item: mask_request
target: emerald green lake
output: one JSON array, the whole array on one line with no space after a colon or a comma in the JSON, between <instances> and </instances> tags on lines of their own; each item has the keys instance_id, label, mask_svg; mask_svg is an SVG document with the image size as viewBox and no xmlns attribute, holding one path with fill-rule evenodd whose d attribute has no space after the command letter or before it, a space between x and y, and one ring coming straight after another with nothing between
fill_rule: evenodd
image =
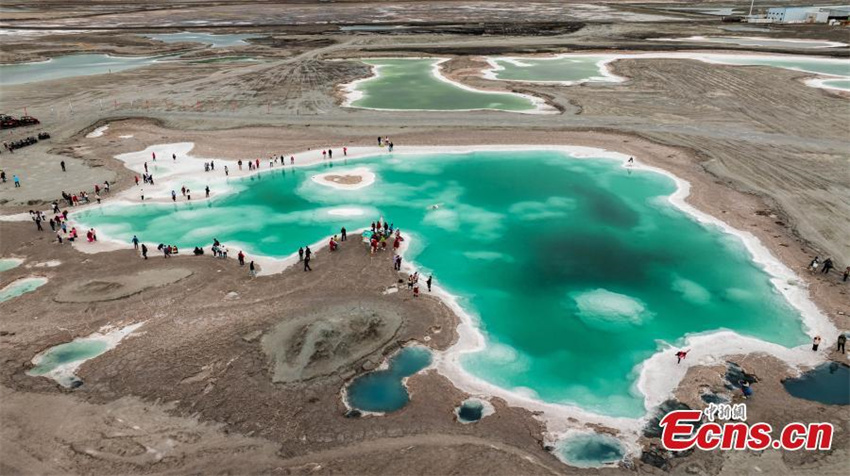
<instances>
[{"instance_id":1,"label":"emerald green lake","mask_svg":"<svg viewBox=\"0 0 850 476\"><path fill-rule=\"evenodd\" d=\"M107 204L72 214L83 230L94 226L100 235L129 243L134 233L152 249L161 241L182 247L209 246L215 237L226 243L241 243L248 254L285 257L346 227L350 230L366 227L381 215L412 237L406 257L458 299L460 306L476 319L487 343L483 351L463 355L462 365L468 372L499 387L531 395L546 402L572 404L605 415L637 417L644 414L643 398L634 388L637 366L659 350L660 342L678 344L688 334L727 329L789 347L808 342L798 312L775 290L767 274L753 263L741 240L714 227L700 224L667 201L677 187L672 179L655 172L623 168L620 159L576 159L557 151L503 151L456 154L388 155L290 170L276 169L229 182L236 191L208 202L165 204ZM312 181L310 176L330 168L339 173L365 166L377 174L374 185L356 190L337 190ZM335 211L361 209L363 216L349 216ZM351 240L343 246L363 246ZM321 254L312 266L322 266Z\"/></svg>"},{"instance_id":2,"label":"emerald green lake","mask_svg":"<svg viewBox=\"0 0 850 476\"><path fill-rule=\"evenodd\" d=\"M491 69L484 73L487 78L498 80L567 83L617 81L622 80L609 72L605 64L618 59L648 59L667 58L687 60L696 60L712 63L747 66L758 65L836 76L850 77L850 60L806 57L802 56L768 56L690 53L649 53L641 54L561 55L549 58L519 57L498 57L490 58Z\"/></svg>"},{"instance_id":3,"label":"emerald green lake","mask_svg":"<svg viewBox=\"0 0 850 476\"><path fill-rule=\"evenodd\" d=\"M353 86L355 99L349 104L354 107L391 110L470 110L483 109L513 111L532 111L536 109L534 101L530 98L510 93L481 92L439 79L434 74L434 69L441 59L383 59L365 60L364 62L377 68L378 76L357 82Z\"/></svg>"}]
</instances>

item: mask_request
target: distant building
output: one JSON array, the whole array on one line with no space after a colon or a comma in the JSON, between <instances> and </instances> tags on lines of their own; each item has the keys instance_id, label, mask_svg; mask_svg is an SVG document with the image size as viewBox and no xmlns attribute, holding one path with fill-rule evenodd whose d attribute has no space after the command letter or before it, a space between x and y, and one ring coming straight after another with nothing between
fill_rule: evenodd
<instances>
[{"instance_id":1,"label":"distant building","mask_svg":"<svg viewBox=\"0 0 850 476\"><path fill-rule=\"evenodd\" d=\"M783 7L769 8L764 18L769 22L778 23L826 23L831 19L840 18L842 14L850 10L850 6L831 6L827 7L811 6L806 7Z\"/></svg>"}]
</instances>

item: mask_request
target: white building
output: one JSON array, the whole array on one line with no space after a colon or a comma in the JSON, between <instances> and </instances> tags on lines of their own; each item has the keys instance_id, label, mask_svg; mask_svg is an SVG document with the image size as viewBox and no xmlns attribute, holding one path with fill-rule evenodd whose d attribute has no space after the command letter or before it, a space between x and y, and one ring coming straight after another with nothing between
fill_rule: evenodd
<instances>
[{"instance_id":1,"label":"white building","mask_svg":"<svg viewBox=\"0 0 850 476\"><path fill-rule=\"evenodd\" d=\"M785 7L769 8L765 16L766 19L775 23L827 23L832 11L837 10L842 10L849 7L830 6L826 7L814 6L806 7Z\"/></svg>"}]
</instances>

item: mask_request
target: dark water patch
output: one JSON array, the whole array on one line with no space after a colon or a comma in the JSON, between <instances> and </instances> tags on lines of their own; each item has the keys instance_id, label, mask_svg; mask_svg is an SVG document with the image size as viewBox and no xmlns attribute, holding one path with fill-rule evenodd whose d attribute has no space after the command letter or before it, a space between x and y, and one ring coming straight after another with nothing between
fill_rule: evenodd
<instances>
[{"instance_id":1,"label":"dark water patch","mask_svg":"<svg viewBox=\"0 0 850 476\"><path fill-rule=\"evenodd\" d=\"M487 415L492 413L492 407L490 407L483 401L475 398L471 398L462 402L460 406L456 410L457 419L462 423L473 423L478 421Z\"/></svg>"},{"instance_id":2,"label":"dark water patch","mask_svg":"<svg viewBox=\"0 0 850 476\"><path fill-rule=\"evenodd\" d=\"M800 377L787 379L782 382L787 392L795 397L830 405L850 405L850 366L836 362L828 362L802 374Z\"/></svg>"},{"instance_id":3,"label":"dark water patch","mask_svg":"<svg viewBox=\"0 0 850 476\"><path fill-rule=\"evenodd\" d=\"M701 400L707 404L725 404L730 402L731 400L728 396L711 392L707 392L700 395Z\"/></svg>"},{"instance_id":4,"label":"dark water patch","mask_svg":"<svg viewBox=\"0 0 850 476\"><path fill-rule=\"evenodd\" d=\"M357 410L382 413L396 411L404 407L409 402L409 394L403 383L403 380L430 365L432 358L430 350L424 347L415 346L403 348L388 361L388 368L372 372L357 378L347 387L347 399L350 406Z\"/></svg>"},{"instance_id":5,"label":"dark water patch","mask_svg":"<svg viewBox=\"0 0 850 476\"><path fill-rule=\"evenodd\" d=\"M663 417L670 412L676 410L690 410L689 406L674 399L668 399L660 404L654 411L652 417L647 422L643 431L644 436L648 438L660 438L662 433L660 422Z\"/></svg>"},{"instance_id":6,"label":"dark water patch","mask_svg":"<svg viewBox=\"0 0 850 476\"><path fill-rule=\"evenodd\" d=\"M758 382L758 377L754 374L747 373L741 366L731 361L727 361L727 370L725 376L726 383L725 386L728 390L732 390L741 389L742 382L745 382L751 385Z\"/></svg>"}]
</instances>

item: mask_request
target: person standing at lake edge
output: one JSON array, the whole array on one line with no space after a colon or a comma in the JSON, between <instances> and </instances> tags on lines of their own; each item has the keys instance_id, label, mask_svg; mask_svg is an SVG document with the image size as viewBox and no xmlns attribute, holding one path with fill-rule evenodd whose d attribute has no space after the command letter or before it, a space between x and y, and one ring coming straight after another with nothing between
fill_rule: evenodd
<instances>
[{"instance_id":1,"label":"person standing at lake edge","mask_svg":"<svg viewBox=\"0 0 850 476\"><path fill-rule=\"evenodd\" d=\"M304 259L304 251L303 247L299 247L298 251L299 261L303 261Z\"/></svg>"},{"instance_id":2,"label":"person standing at lake edge","mask_svg":"<svg viewBox=\"0 0 850 476\"><path fill-rule=\"evenodd\" d=\"M428 292L431 292L432 286L432 282L433 276L431 275L430 274L426 282Z\"/></svg>"},{"instance_id":3,"label":"person standing at lake edge","mask_svg":"<svg viewBox=\"0 0 850 476\"><path fill-rule=\"evenodd\" d=\"M142 244L141 246L141 250L143 258L143 259L147 260L148 259L147 256L148 249L145 244Z\"/></svg>"},{"instance_id":4,"label":"person standing at lake edge","mask_svg":"<svg viewBox=\"0 0 850 476\"><path fill-rule=\"evenodd\" d=\"M821 343L821 337L819 336L817 336L813 338L812 349L813 351L817 351L820 343Z\"/></svg>"},{"instance_id":5,"label":"person standing at lake edge","mask_svg":"<svg viewBox=\"0 0 850 476\"><path fill-rule=\"evenodd\" d=\"M347 232L345 227L342 227L341 230L341 241L347 241Z\"/></svg>"},{"instance_id":6,"label":"person standing at lake edge","mask_svg":"<svg viewBox=\"0 0 850 476\"><path fill-rule=\"evenodd\" d=\"M139 240L136 235L133 235L132 241L135 250L138 250L139 246Z\"/></svg>"},{"instance_id":7,"label":"person standing at lake edge","mask_svg":"<svg viewBox=\"0 0 850 476\"><path fill-rule=\"evenodd\" d=\"M837 340L837 351L840 351L842 354L845 353L845 346L847 338L845 334L843 333L841 334L840 334Z\"/></svg>"}]
</instances>

